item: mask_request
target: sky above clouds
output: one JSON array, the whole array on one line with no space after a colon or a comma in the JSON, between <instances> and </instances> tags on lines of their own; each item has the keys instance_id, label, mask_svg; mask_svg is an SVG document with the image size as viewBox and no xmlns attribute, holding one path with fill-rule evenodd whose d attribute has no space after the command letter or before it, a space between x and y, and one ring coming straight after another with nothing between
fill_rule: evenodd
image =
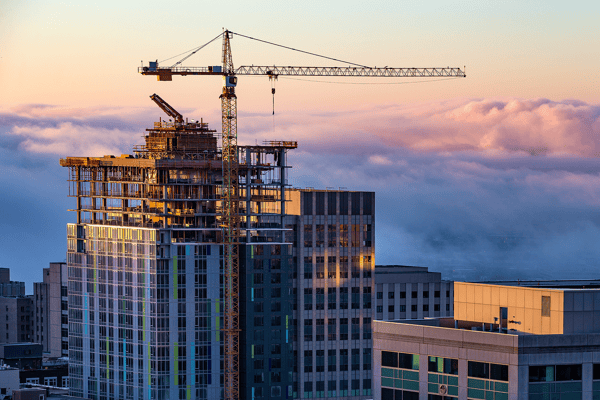
<instances>
[{"instance_id":1,"label":"sky above clouds","mask_svg":"<svg viewBox=\"0 0 600 400\"><path fill-rule=\"evenodd\" d=\"M330 79L281 79L276 83L275 116L271 115L272 99L268 79L245 77L238 86L240 143L268 140L297 140L300 148L290 151L290 183L298 187L339 188L376 191L376 264L423 265L456 279L598 278L600 230L600 98L598 94L600 55L600 6L584 2L570 3L569 7L557 2L431 2L424 6L402 2L296 3L275 8L261 2L232 4L226 19L221 6L182 2L168 9L151 2L8 2L0 4L0 185L0 267L10 267L14 280L41 281L41 269L51 262L65 259L65 223L74 221L72 198L68 198L67 171L57 164L60 157L131 153L131 145L142 143L143 130L163 115L146 97L156 92L187 117L204 120L218 130L220 80L194 77L175 77L173 82L159 82L135 73L142 60L167 58L211 40L224 27L244 34L354 62L380 66L466 66L467 78L429 82L381 81ZM268 47L233 36L234 64L327 65L331 62ZM219 65L219 44L190 59L187 65Z\"/></svg>"}]
</instances>

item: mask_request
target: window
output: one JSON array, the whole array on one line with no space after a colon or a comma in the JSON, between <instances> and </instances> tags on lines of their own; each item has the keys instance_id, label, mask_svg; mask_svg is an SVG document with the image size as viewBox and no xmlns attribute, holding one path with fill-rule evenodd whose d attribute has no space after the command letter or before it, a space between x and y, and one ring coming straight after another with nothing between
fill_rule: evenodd
<instances>
[{"instance_id":1,"label":"window","mask_svg":"<svg viewBox=\"0 0 600 400\"><path fill-rule=\"evenodd\" d=\"M336 371L336 351L335 349L332 349L328 350L328 371Z\"/></svg>"},{"instance_id":2,"label":"window","mask_svg":"<svg viewBox=\"0 0 600 400\"><path fill-rule=\"evenodd\" d=\"M503 381L508 381L508 366L504 365L469 361L468 364L468 376L470 377L488 379Z\"/></svg>"},{"instance_id":3,"label":"window","mask_svg":"<svg viewBox=\"0 0 600 400\"><path fill-rule=\"evenodd\" d=\"M438 304L434 304L434 312L439 312L440 310L440 305Z\"/></svg>"},{"instance_id":4,"label":"window","mask_svg":"<svg viewBox=\"0 0 600 400\"><path fill-rule=\"evenodd\" d=\"M423 298L429 298L429 291L423 291Z\"/></svg>"},{"instance_id":5,"label":"window","mask_svg":"<svg viewBox=\"0 0 600 400\"><path fill-rule=\"evenodd\" d=\"M550 317L551 301L551 297L549 296L542 296L541 312L541 316L546 317Z\"/></svg>"},{"instance_id":6,"label":"window","mask_svg":"<svg viewBox=\"0 0 600 400\"><path fill-rule=\"evenodd\" d=\"M324 372L325 368L324 366L325 362L324 350L316 350L316 372Z\"/></svg>"},{"instance_id":7,"label":"window","mask_svg":"<svg viewBox=\"0 0 600 400\"><path fill-rule=\"evenodd\" d=\"M394 299L394 292L388 292L388 299Z\"/></svg>"},{"instance_id":8,"label":"window","mask_svg":"<svg viewBox=\"0 0 600 400\"><path fill-rule=\"evenodd\" d=\"M44 380L44 385L51 386L57 387L57 377L45 377Z\"/></svg>"},{"instance_id":9,"label":"window","mask_svg":"<svg viewBox=\"0 0 600 400\"><path fill-rule=\"evenodd\" d=\"M383 292L377 292L377 299L383 299Z\"/></svg>"},{"instance_id":10,"label":"window","mask_svg":"<svg viewBox=\"0 0 600 400\"><path fill-rule=\"evenodd\" d=\"M418 298L418 292L416 291L412 291L412 298L414 299Z\"/></svg>"},{"instance_id":11,"label":"window","mask_svg":"<svg viewBox=\"0 0 600 400\"><path fill-rule=\"evenodd\" d=\"M312 372L312 350L305 350L304 353L304 371L305 373L310 372Z\"/></svg>"},{"instance_id":12,"label":"window","mask_svg":"<svg viewBox=\"0 0 600 400\"><path fill-rule=\"evenodd\" d=\"M382 313L383 311L383 306L379 305L377 306L376 307L376 312L378 313Z\"/></svg>"},{"instance_id":13,"label":"window","mask_svg":"<svg viewBox=\"0 0 600 400\"><path fill-rule=\"evenodd\" d=\"M405 299L406 297L406 293L405 291L401 291L400 294L400 299Z\"/></svg>"},{"instance_id":14,"label":"window","mask_svg":"<svg viewBox=\"0 0 600 400\"><path fill-rule=\"evenodd\" d=\"M424 312L428 312L429 310L429 306L428 304L424 304L423 306L423 310Z\"/></svg>"},{"instance_id":15,"label":"window","mask_svg":"<svg viewBox=\"0 0 600 400\"><path fill-rule=\"evenodd\" d=\"M413 312L417 312L417 306L418 305L414 304L412 305L411 306L411 311Z\"/></svg>"},{"instance_id":16,"label":"window","mask_svg":"<svg viewBox=\"0 0 600 400\"><path fill-rule=\"evenodd\" d=\"M428 371L431 372L442 373L449 374L458 375L458 359L454 359L430 356L428 364Z\"/></svg>"},{"instance_id":17,"label":"window","mask_svg":"<svg viewBox=\"0 0 600 400\"><path fill-rule=\"evenodd\" d=\"M436 298L440 298L440 291L438 290L436 291L434 291L434 297Z\"/></svg>"},{"instance_id":18,"label":"window","mask_svg":"<svg viewBox=\"0 0 600 400\"><path fill-rule=\"evenodd\" d=\"M389 305L388 308L388 312L393 313L394 311L394 305Z\"/></svg>"},{"instance_id":19,"label":"window","mask_svg":"<svg viewBox=\"0 0 600 400\"><path fill-rule=\"evenodd\" d=\"M382 351L382 360L381 365L384 367L388 367L408 369L419 370L419 355L393 352Z\"/></svg>"}]
</instances>

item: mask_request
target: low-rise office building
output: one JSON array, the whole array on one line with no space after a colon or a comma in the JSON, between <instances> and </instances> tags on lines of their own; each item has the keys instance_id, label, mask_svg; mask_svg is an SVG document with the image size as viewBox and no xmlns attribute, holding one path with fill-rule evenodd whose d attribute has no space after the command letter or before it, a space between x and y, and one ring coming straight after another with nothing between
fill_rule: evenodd
<instances>
[{"instance_id":1,"label":"low-rise office building","mask_svg":"<svg viewBox=\"0 0 600 400\"><path fill-rule=\"evenodd\" d=\"M395 265L375 266L376 303L375 318L379 320L418 319L430 317L445 317L453 315L453 295L454 289L452 281L442 280L440 272L431 272L425 267Z\"/></svg>"},{"instance_id":2,"label":"low-rise office building","mask_svg":"<svg viewBox=\"0 0 600 400\"><path fill-rule=\"evenodd\" d=\"M425 399L534 399L600 399L600 324L600 290L583 288L529 287L466 283L455 282L455 317L390 322L374 321L374 398L388 400Z\"/></svg>"}]
</instances>

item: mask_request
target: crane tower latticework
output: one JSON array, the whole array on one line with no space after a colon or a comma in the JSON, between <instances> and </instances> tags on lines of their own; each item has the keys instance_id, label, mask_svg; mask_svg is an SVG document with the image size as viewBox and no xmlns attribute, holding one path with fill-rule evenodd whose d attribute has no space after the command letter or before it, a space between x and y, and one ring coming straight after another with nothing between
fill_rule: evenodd
<instances>
[{"instance_id":1,"label":"crane tower latticework","mask_svg":"<svg viewBox=\"0 0 600 400\"><path fill-rule=\"evenodd\" d=\"M355 66L341 67L288 66L244 66L234 69L230 41L234 33L226 29L222 34L222 66L194 67L186 67L178 66L181 61L170 67L164 68L159 66L158 61L150 62L148 67L140 67L139 72L143 75L156 75L159 81L171 81L173 75L215 75L223 77L223 88L220 96L222 116L222 156L223 184L221 194L221 223L223 231L224 283L224 400L239 400L239 345L240 341L239 308L239 264L240 222L239 164L237 138L237 98L235 92L237 81L237 75L256 75L267 76L272 79L281 76L371 77L395 78L436 77L465 77L464 69L447 67L437 68L375 68L349 63ZM153 98L162 109L170 115L171 109L164 101L158 101ZM342 61L302 51L301 52L336 61ZM220 34L212 40L192 53L197 51L221 36ZM249 39L259 40L250 37L238 34ZM285 46L277 46L299 51Z\"/></svg>"}]
</instances>

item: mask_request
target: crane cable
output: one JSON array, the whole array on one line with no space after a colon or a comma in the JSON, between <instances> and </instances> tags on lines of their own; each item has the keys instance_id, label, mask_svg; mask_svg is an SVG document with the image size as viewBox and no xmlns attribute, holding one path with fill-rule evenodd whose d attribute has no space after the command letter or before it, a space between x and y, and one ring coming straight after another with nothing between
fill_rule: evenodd
<instances>
[{"instance_id":1,"label":"crane cable","mask_svg":"<svg viewBox=\"0 0 600 400\"><path fill-rule=\"evenodd\" d=\"M160 63L167 61L180 56L186 54L191 51L187 56L182 59L171 66L170 68L173 68L181 63L186 60L197 52L216 40L217 39L219 38L224 34L222 33L203 45L192 49L187 51L171 57L160 61Z\"/></svg>"},{"instance_id":2,"label":"crane cable","mask_svg":"<svg viewBox=\"0 0 600 400\"><path fill-rule=\"evenodd\" d=\"M334 61L357 66L365 68L371 68L364 65L360 64L353 63L341 60L326 56L320 55L315 53L309 52L278 44L255 38L230 31L232 33L239 36L264 43L283 48L303 53L310 55L327 59Z\"/></svg>"}]
</instances>

